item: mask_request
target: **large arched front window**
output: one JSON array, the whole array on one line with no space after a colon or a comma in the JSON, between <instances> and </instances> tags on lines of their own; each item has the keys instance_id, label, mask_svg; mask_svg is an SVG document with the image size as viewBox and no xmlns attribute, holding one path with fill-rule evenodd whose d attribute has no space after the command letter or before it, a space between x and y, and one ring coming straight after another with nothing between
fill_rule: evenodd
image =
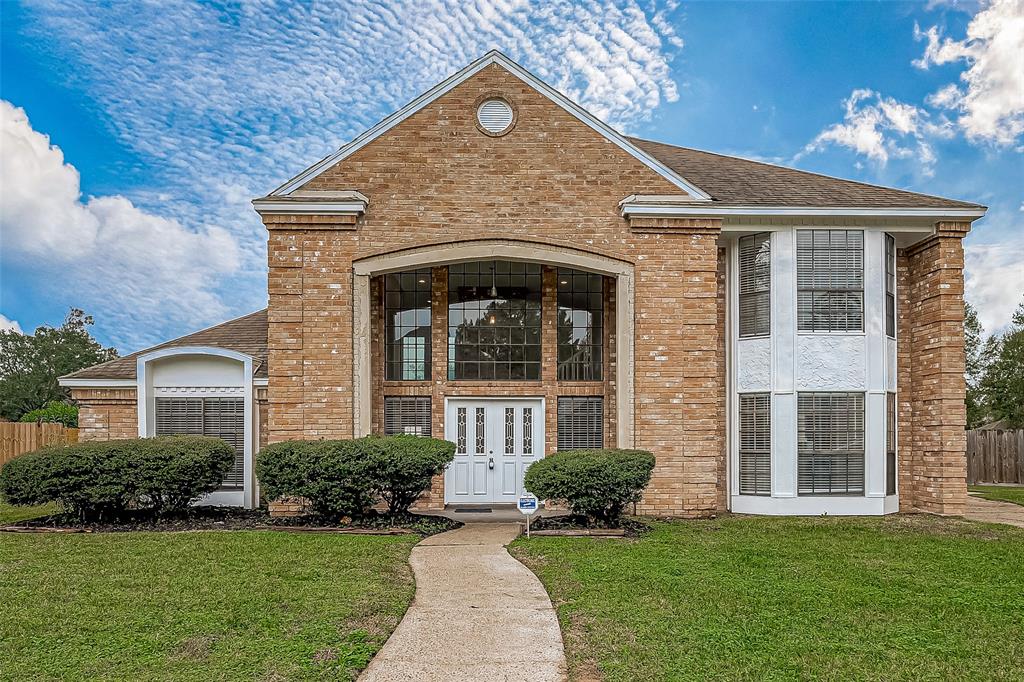
<instances>
[{"instance_id":1,"label":"large arched front window","mask_svg":"<svg viewBox=\"0 0 1024 682\"><path fill-rule=\"evenodd\" d=\"M503 261L483 261L450 265L448 276L449 287L448 306L448 379L453 380L540 380L542 362L541 323L542 267L538 264Z\"/></svg>"}]
</instances>

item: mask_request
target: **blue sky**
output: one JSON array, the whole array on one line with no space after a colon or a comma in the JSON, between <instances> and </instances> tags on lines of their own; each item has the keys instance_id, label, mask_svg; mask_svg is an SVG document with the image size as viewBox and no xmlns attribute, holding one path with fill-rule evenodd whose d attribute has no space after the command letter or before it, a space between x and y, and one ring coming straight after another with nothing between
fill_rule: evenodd
<instances>
[{"instance_id":1,"label":"blue sky","mask_svg":"<svg viewBox=\"0 0 1024 682\"><path fill-rule=\"evenodd\" d=\"M261 308L266 303L265 232L248 202L313 163L438 81L492 48L500 49L624 132L658 140L986 204L991 210L967 239L967 292L989 331L1004 325L1024 290L1024 0L986 2L726 3L661 4L607 1L581 5L564 2L387 2L302 5L257 1L173 3L2 2L0 49L0 235L0 324L26 329L59 322L70 305L95 315L97 337L127 351Z\"/></svg>"}]
</instances>

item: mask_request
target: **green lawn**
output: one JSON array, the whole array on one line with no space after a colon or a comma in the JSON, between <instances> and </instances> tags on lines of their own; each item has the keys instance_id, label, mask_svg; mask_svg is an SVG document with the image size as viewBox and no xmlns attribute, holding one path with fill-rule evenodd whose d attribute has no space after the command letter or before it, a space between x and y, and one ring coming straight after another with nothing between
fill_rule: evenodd
<instances>
[{"instance_id":1,"label":"green lawn","mask_svg":"<svg viewBox=\"0 0 1024 682\"><path fill-rule=\"evenodd\" d=\"M56 513L58 507L54 504L48 504L27 507L15 506L0 501L0 526L17 523L17 522L48 515Z\"/></svg>"},{"instance_id":2,"label":"green lawn","mask_svg":"<svg viewBox=\"0 0 1024 682\"><path fill-rule=\"evenodd\" d=\"M1000 680L1021 679L1024 656L1024 530L920 515L877 518L729 518L657 524L653 533L637 540L549 537L517 540L511 550L540 576L558 609L573 679L622 680L785 680L804 679L859 680Z\"/></svg>"},{"instance_id":3,"label":"green lawn","mask_svg":"<svg viewBox=\"0 0 1024 682\"><path fill-rule=\"evenodd\" d=\"M350 536L263 531L0 535L0 680L258 680L347 679L366 664L400 620L412 598L414 586L406 558L419 536Z\"/></svg>"},{"instance_id":4,"label":"green lawn","mask_svg":"<svg viewBox=\"0 0 1024 682\"><path fill-rule=\"evenodd\" d=\"M986 499L1004 501L1014 503L1020 505L1024 505L1024 486L985 486L970 486L968 491L981 493L980 496Z\"/></svg>"}]
</instances>

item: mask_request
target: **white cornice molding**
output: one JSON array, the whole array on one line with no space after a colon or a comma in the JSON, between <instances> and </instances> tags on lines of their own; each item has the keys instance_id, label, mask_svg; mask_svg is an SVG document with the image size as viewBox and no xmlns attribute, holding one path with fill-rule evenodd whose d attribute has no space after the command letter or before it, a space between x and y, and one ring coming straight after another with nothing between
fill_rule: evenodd
<instances>
[{"instance_id":1,"label":"white cornice molding","mask_svg":"<svg viewBox=\"0 0 1024 682\"><path fill-rule=\"evenodd\" d=\"M276 215L335 215L360 216L365 212L368 202L365 198L349 200L297 200L281 197L273 197L253 200L252 204L257 213L261 215L269 214Z\"/></svg>"},{"instance_id":2,"label":"white cornice molding","mask_svg":"<svg viewBox=\"0 0 1024 682\"><path fill-rule=\"evenodd\" d=\"M620 202L621 214L626 217L690 218L742 216L747 217L774 217L781 216L903 218L911 218L939 220L973 220L983 217L987 211L983 208L946 208L942 207L904 208L827 207L805 206L714 206L650 201L648 197L631 196Z\"/></svg>"},{"instance_id":3,"label":"white cornice molding","mask_svg":"<svg viewBox=\"0 0 1024 682\"><path fill-rule=\"evenodd\" d=\"M58 379L59 386L74 388L136 388L136 379L130 379L80 378L62 377Z\"/></svg>"},{"instance_id":4,"label":"white cornice molding","mask_svg":"<svg viewBox=\"0 0 1024 682\"><path fill-rule=\"evenodd\" d=\"M498 64L518 78L661 176L684 192L693 201L711 201L710 195L688 181L672 169L632 143L612 128L570 100L500 52L493 50L438 84L328 156L299 174L273 191L271 197L289 196L306 183L349 156L490 65Z\"/></svg>"}]
</instances>

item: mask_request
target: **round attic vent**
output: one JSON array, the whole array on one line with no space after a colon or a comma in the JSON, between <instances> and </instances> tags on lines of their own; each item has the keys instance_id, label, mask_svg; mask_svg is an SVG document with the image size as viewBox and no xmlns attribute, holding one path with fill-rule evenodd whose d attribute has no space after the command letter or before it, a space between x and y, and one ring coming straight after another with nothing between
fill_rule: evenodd
<instances>
[{"instance_id":1,"label":"round attic vent","mask_svg":"<svg viewBox=\"0 0 1024 682\"><path fill-rule=\"evenodd\" d=\"M478 123L483 130L493 135L497 135L507 132L512 126L514 119L514 113L511 105L502 98L490 98L480 104L477 113Z\"/></svg>"}]
</instances>

